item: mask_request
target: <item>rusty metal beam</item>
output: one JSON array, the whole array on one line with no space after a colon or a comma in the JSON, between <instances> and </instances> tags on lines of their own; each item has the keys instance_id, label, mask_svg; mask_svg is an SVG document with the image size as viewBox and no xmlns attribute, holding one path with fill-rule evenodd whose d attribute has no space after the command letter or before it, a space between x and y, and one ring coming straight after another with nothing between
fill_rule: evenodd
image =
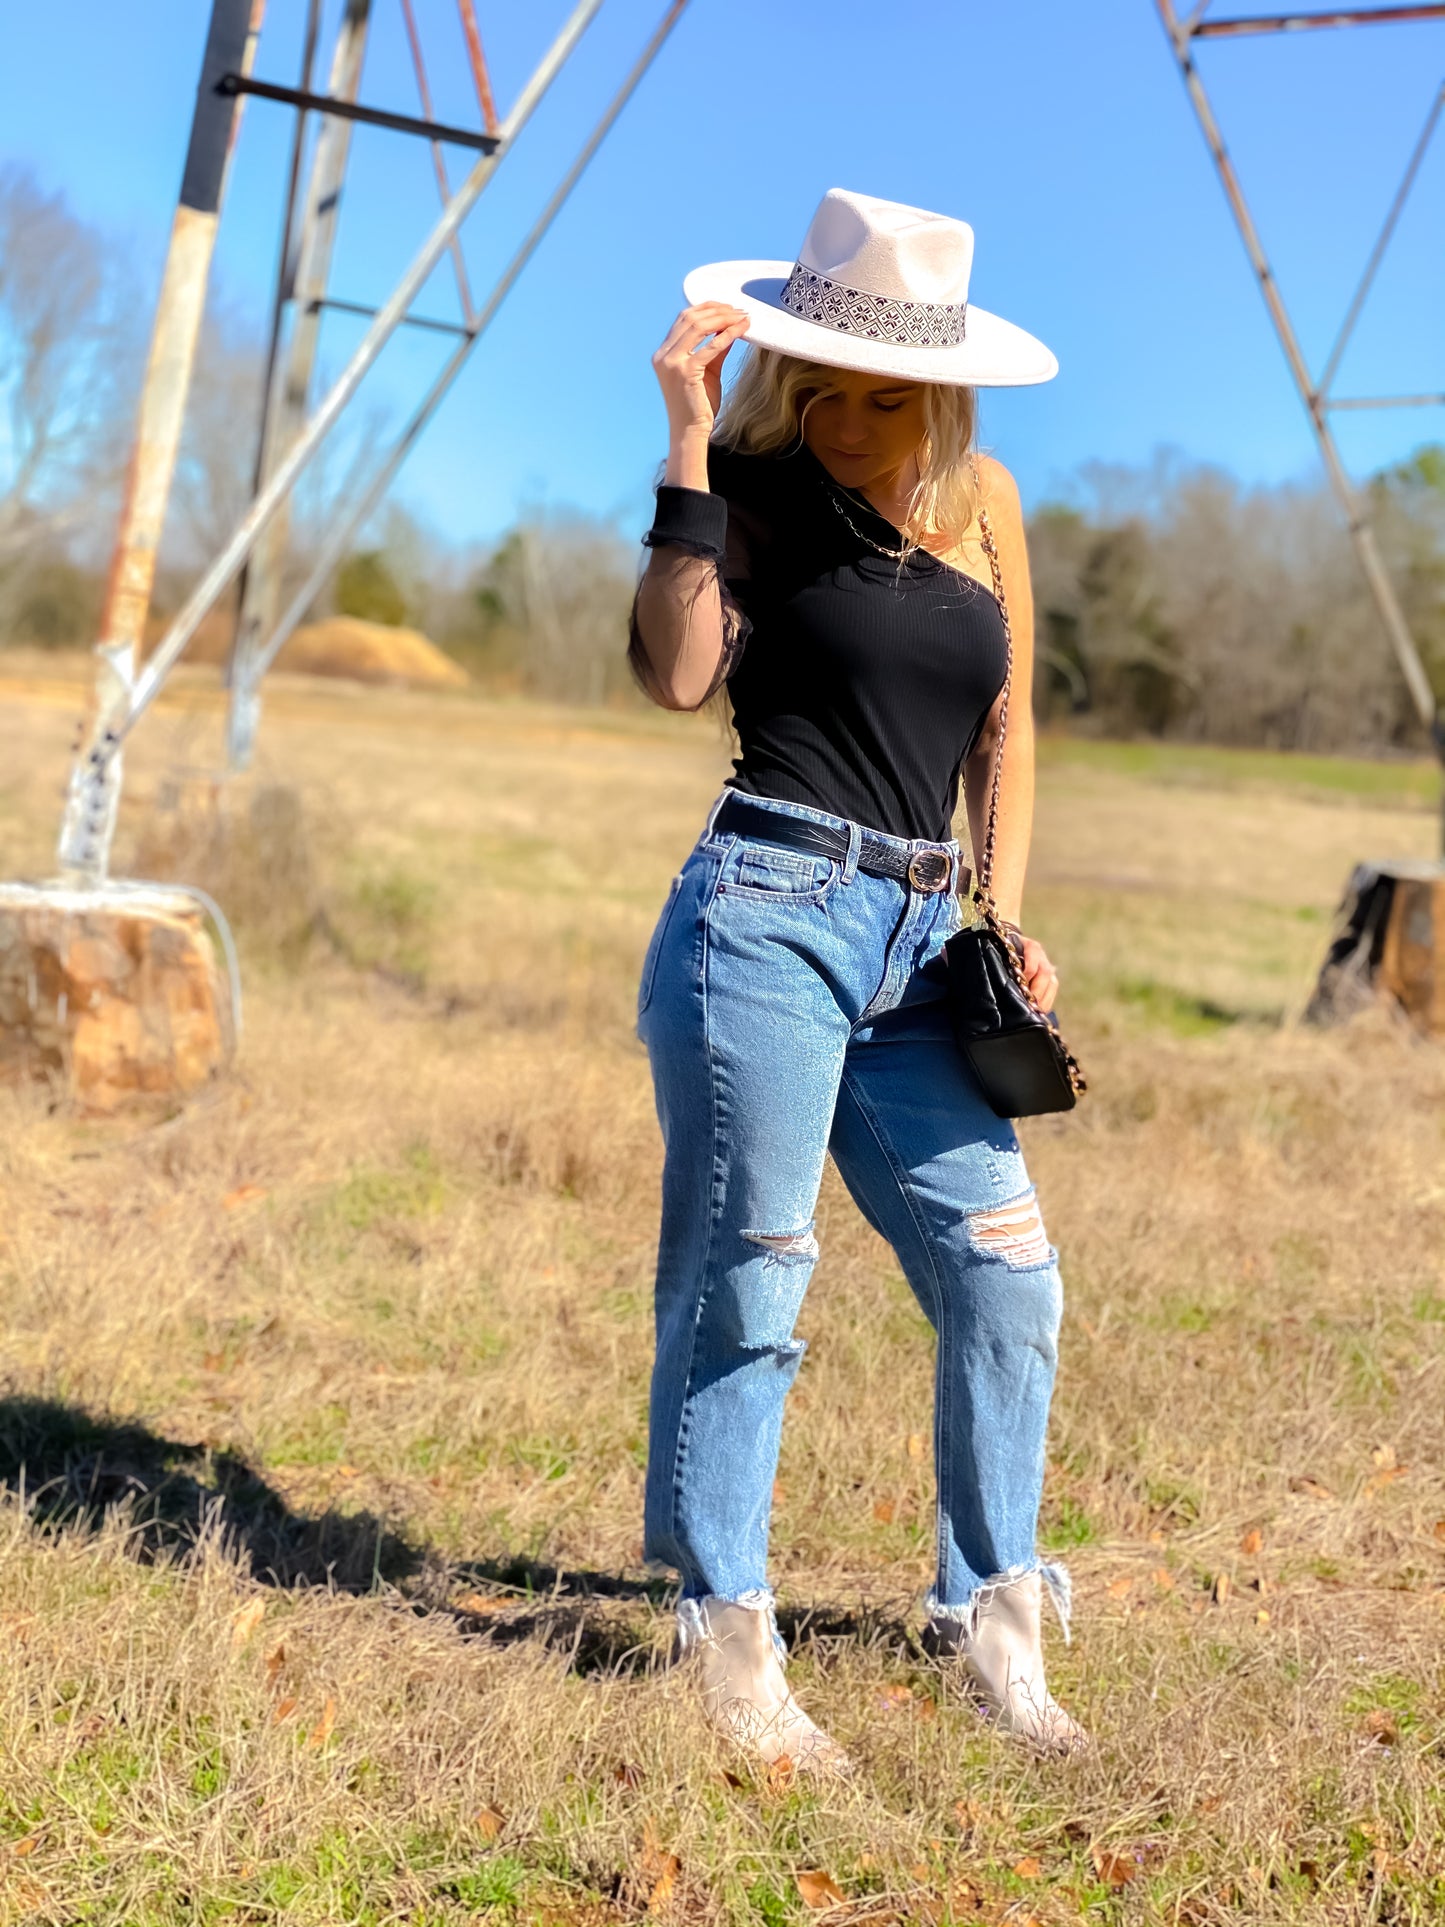
<instances>
[{"instance_id":1,"label":"rusty metal beam","mask_svg":"<svg viewBox=\"0 0 1445 1927\"><path fill-rule=\"evenodd\" d=\"M1190 38L1221 38L1366 25L1445 20L1445 0L1431 0L1431 4L1420 4L1365 8L1336 9L1325 12L1298 13L1178 23L1180 31Z\"/></svg>"},{"instance_id":2,"label":"rusty metal beam","mask_svg":"<svg viewBox=\"0 0 1445 1927\"><path fill-rule=\"evenodd\" d=\"M218 220L240 120L240 100L218 94L215 84L224 72L250 69L266 0L214 0L182 179L158 300L117 533L101 617L96 683L70 778L58 854L62 875L104 878L119 802L120 770L109 749L121 727L136 677L205 303Z\"/></svg>"},{"instance_id":3,"label":"rusty metal beam","mask_svg":"<svg viewBox=\"0 0 1445 1927\"><path fill-rule=\"evenodd\" d=\"M1323 406L1328 409L1354 410L1393 407L1430 406L1445 404L1445 393L1427 393L1414 395L1378 397L1331 398L1323 400Z\"/></svg>"},{"instance_id":4,"label":"rusty metal beam","mask_svg":"<svg viewBox=\"0 0 1445 1927\"><path fill-rule=\"evenodd\" d=\"M400 0L421 105L427 121L434 120L431 94L420 37L411 0ZM459 237L453 237L451 253L461 307L465 319L470 322L473 311L468 275ZM451 196L449 175L440 139L433 139L430 144L441 203L444 207ZM495 132L489 132L487 138L495 145Z\"/></svg>"},{"instance_id":5,"label":"rusty metal beam","mask_svg":"<svg viewBox=\"0 0 1445 1927\"><path fill-rule=\"evenodd\" d=\"M477 315L468 340L458 344L416 410L363 487L351 497L348 509L332 526L309 575L257 655L260 672L269 668L347 553L354 535L378 506L399 469L461 371L472 350L552 224L611 127L657 55L686 6L688 0L672 0L661 21L571 165L494 286Z\"/></svg>"},{"instance_id":6,"label":"rusty metal beam","mask_svg":"<svg viewBox=\"0 0 1445 1927\"><path fill-rule=\"evenodd\" d=\"M352 123L343 117L324 120L312 159L295 257L286 291L295 311L287 350L274 363L266 392L255 498L293 446L306 421L352 135ZM290 504L287 500L266 529L246 565L227 677L231 692L226 734L233 753L238 693L251 684L250 659L260 639L273 627L281 602L281 578L290 541ZM337 29L328 78L328 93L339 100L354 100L360 86L370 26L372 0L348 0Z\"/></svg>"},{"instance_id":7,"label":"rusty metal beam","mask_svg":"<svg viewBox=\"0 0 1445 1927\"><path fill-rule=\"evenodd\" d=\"M479 30L473 0L458 0L458 7L468 53L468 58L484 126L490 134L497 132L498 120L490 79Z\"/></svg>"},{"instance_id":8,"label":"rusty metal beam","mask_svg":"<svg viewBox=\"0 0 1445 1927\"><path fill-rule=\"evenodd\" d=\"M101 779L125 739L154 699L202 621L233 581L264 531L359 388L364 377L398 327L456 233L602 4L602 0L580 0L526 84L500 129L497 150L480 158L458 189L289 453L282 459L169 628L134 687L128 708L96 758L96 778Z\"/></svg>"},{"instance_id":9,"label":"rusty metal beam","mask_svg":"<svg viewBox=\"0 0 1445 1927\"><path fill-rule=\"evenodd\" d=\"M1192 55L1191 42L1200 35L1199 25L1179 20L1172 0L1155 0L1158 11L1293 378L1308 415L1332 487L1342 507L1358 561L1417 712L1438 754L1445 762L1445 732L1438 703L1382 559L1366 504L1350 482L1329 425L1327 401L1312 377ZM1433 10L1445 17L1445 4Z\"/></svg>"},{"instance_id":10,"label":"rusty metal beam","mask_svg":"<svg viewBox=\"0 0 1445 1927\"><path fill-rule=\"evenodd\" d=\"M1394 231L1432 137L1445 101L1445 84L1436 91L1422 130L1369 258L1334 344L1328 356L1318 385L1321 395L1328 395L1340 360L1347 345Z\"/></svg>"},{"instance_id":11,"label":"rusty metal beam","mask_svg":"<svg viewBox=\"0 0 1445 1927\"><path fill-rule=\"evenodd\" d=\"M495 135L370 107L329 94L321 95L229 72L218 81L216 90L224 95L251 95L305 110L488 152L495 146Z\"/></svg>"}]
</instances>

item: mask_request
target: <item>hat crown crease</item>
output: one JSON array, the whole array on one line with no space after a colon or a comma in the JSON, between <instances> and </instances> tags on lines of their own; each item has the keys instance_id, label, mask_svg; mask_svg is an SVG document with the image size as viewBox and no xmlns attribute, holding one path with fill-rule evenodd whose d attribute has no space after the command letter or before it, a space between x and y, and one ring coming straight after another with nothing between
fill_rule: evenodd
<instances>
[{"instance_id":1,"label":"hat crown crease","mask_svg":"<svg viewBox=\"0 0 1445 1927\"><path fill-rule=\"evenodd\" d=\"M902 204L831 188L820 203L797 258L801 265L838 283L888 300L959 305L966 303L975 236L967 223Z\"/></svg>"}]
</instances>

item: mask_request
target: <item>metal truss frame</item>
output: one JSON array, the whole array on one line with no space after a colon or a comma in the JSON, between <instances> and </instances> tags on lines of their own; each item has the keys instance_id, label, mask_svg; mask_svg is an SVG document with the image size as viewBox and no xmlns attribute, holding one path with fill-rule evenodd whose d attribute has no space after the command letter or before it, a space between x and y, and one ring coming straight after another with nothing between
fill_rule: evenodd
<instances>
[{"instance_id":1,"label":"metal truss frame","mask_svg":"<svg viewBox=\"0 0 1445 1927\"><path fill-rule=\"evenodd\" d=\"M1445 714L1433 690L1379 550L1367 503L1350 481L1329 420L1333 410L1445 404L1445 392L1408 396L1335 396L1332 391L1339 363L1367 298L1445 104L1445 83L1438 90L1319 379L1313 378L1229 155L1192 51L1196 41L1355 26L1445 20L1445 0L1424 4L1325 9L1240 18L1206 19L1210 0L1203 0L1181 19L1173 0L1156 0L1156 7L1318 445L1332 487L1344 511L1356 555L1416 709L1443 764L1445 760Z\"/></svg>"},{"instance_id":2,"label":"metal truss frame","mask_svg":"<svg viewBox=\"0 0 1445 1927\"><path fill-rule=\"evenodd\" d=\"M401 0L424 113L421 120L359 108L355 100L372 0L346 0L328 91L312 90L320 0L309 0L300 85L292 90L250 78L264 0L215 0L177 220L158 309L100 641L96 690L70 778L57 855L62 879L95 887L106 879L122 781L122 748L198 629L284 516L295 486L354 397L387 341L404 324L456 333L458 344L406 424L333 523L310 579L277 622L272 621L280 557L273 548L246 584L231 672L232 696L228 741L233 766L245 761L255 731L261 678L377 503L684 10L688 0L674 0L522 242L480 306L473 301L459 244L460 228L604 1L578 0L505 117L497 118L471 0L458 1L485 132L468 134L464 146L481 150L459 187L451 188L441 147L459 132L435 122L410 0ZM253 501L142 668L137 660L195 350L214 238L241 102L249 93L284 99L297 110L267 370L267 398ZM374 311L331 298L326 285L350 127L361 119L430 139L442 205L440 215L387 299ZM328 306L371 315L369 327L323 399L305 412L321 311ZM443 255L453 257L464 323L459 325L412 314L412 304ZM299 221L304 117L313 110L326 115ZM283 356L281 322L288 301L296 307L295 325Z\"/></svg>"}]
</instances>

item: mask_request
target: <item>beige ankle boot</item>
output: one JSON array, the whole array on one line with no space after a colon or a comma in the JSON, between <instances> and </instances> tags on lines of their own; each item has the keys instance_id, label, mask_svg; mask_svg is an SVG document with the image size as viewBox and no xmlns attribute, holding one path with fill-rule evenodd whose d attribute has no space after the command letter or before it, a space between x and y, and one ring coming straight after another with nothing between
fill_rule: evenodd
<instances>
[{"instance_id":1,"label":"beige ankle boot","mask_svg":"<svg viewBox=\"0 0 1445 1927\"><path fill-rule=\"evenodd\" d=\"M1041 1630L1042 1577L1038 1571L986 1583L970 1600L968 1613L958 1618L934 1617L925 1630L925 1644L936 1656L957 1656L964 1664L986 1712L1001 1731L1018 1736L1044 1752L1059 1755L1081 1752L1090 1745L1088 1736L1051 1696L1045 1683ZM1065 1576L1051 1577L1051 1589L1067 1637L1067 1588Z\"/></svg>"},{"instance_id":2,"label":"beige ankle boot","mask_svg":"<svg viewBox=\"0 0 1445 1927\"><path fill-rule=\"evenodd\" d=\"M842 1748L812 1722L791 1693L783 1670L782 1651L769 1602L727 1601L712 1595L680 1602L674 1659L697 1669L706 1714L715 1728L769 1766L786 1756L798 1772L835 1775L851 1772L851 1761Z\"/></svg>"}]
</instances>

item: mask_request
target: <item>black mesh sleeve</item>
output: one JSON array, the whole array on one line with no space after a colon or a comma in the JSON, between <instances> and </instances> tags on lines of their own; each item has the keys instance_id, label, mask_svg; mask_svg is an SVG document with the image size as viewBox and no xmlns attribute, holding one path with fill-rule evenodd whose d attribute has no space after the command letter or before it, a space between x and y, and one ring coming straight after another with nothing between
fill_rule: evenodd
<instances>
[{"instance_id":1,"label":"black mesh sleeve","mask_svg":"<svg viewBox=\"0 0 1445 1927\"><path fill-rule=\"evenodd\" d=\"M716 672L699 708L712 698L735 668L751 630L751 622L731 590L729 581L745 582L749 575L744 528L734 527L727 500L721 494L663 484L658 487L654 522L643 539L645 548L676 552L692 561L677 568L676 581L684 624L701 596L714 584L719 598L723 641ZM631 607L629 622L628 661L636 682L655 702L662 699L652 664L642 640L638 620L640 585Z\"/></svg>"}]
</instances>

